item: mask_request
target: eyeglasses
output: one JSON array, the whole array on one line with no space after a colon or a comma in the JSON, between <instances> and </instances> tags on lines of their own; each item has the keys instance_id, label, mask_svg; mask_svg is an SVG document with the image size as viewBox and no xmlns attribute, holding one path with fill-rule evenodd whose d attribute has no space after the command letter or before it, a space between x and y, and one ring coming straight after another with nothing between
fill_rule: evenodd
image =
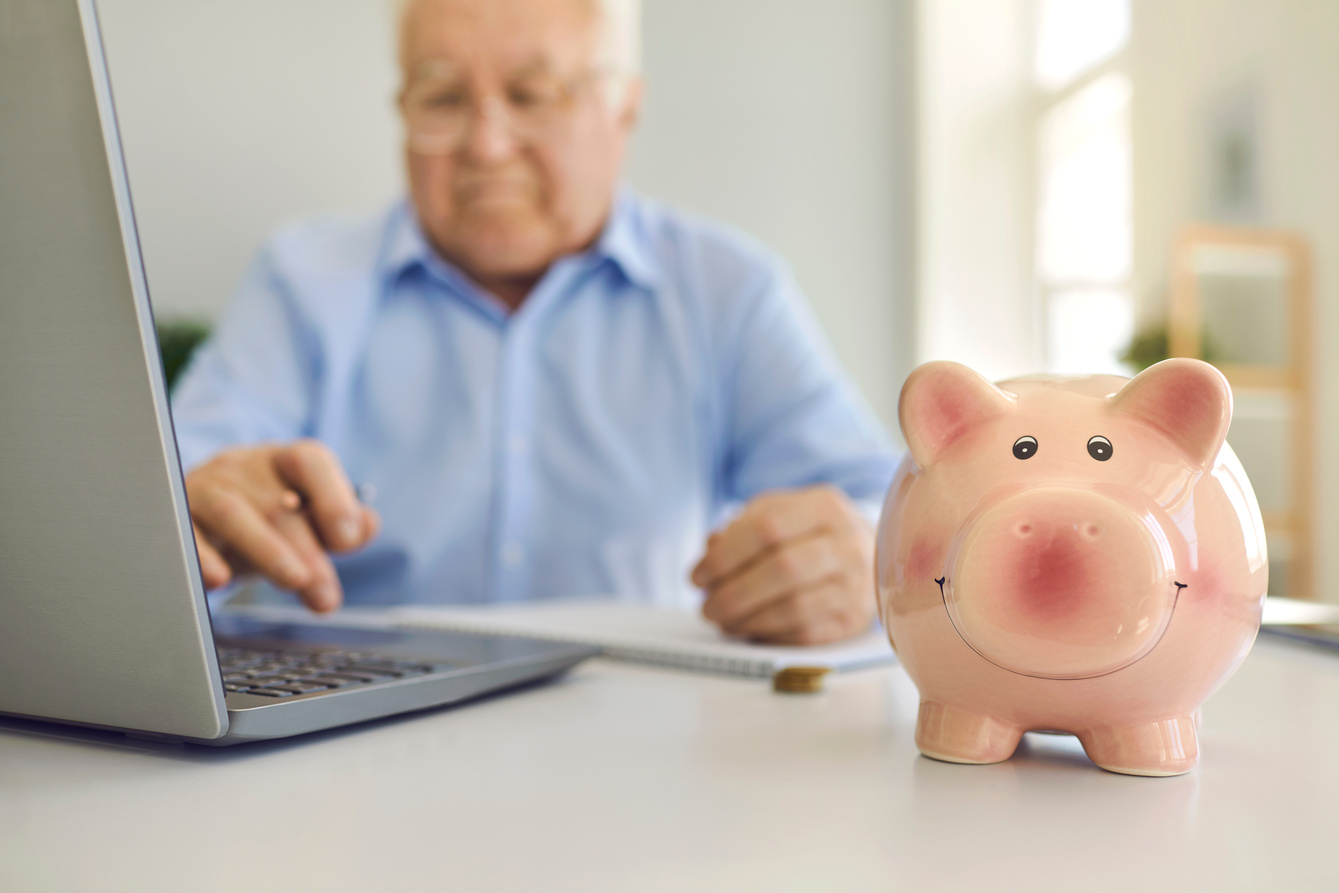
<instances>
[{"instance_id":1,"label":"eyeglasses","mask_svg":"<svg viewBox=\"0 0 1339 893\"><path fill-rule=\"evenodd\" d=\"M406 123L410 148L421 154L441 155L453 153L464 144L477 119L485 119L495 126L505 127L517 141L531 143L542 140L564 124L582 93L592 85L615 75L608 70L590 69L572 77L563 78L547 73L525 75L507 84L500 94L478 96L458 77L428 75L415 80L406 87L400 100Z\"/></svg>"}]
</instances>

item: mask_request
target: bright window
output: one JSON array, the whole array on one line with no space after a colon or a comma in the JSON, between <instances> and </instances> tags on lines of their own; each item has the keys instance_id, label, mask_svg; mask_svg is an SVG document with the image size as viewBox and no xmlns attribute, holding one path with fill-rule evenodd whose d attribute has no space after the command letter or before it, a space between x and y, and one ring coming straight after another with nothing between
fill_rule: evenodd
<instances>
[{"instance_id":1,"label":"bright window","mask_svg":"<svg viewBox=\"0 0 1339 893\"><path fill-rule=\"evenodd\" d=\"M1063 374L1100 373L1129 374L1116 358L1124 352L1133 334L1133 319L1128 291L1119 289L1078 289L1052 292L1047 316L1050 371Z\"/></svg>"},{"instance_id":2,"label":"bright window","mask_svg":"<svg viewBox=\"0 0 1339 893\"><path fill-rule=\"evenodd\" d=\"M1119 359L1130 339L1134 315L1130 289L1132 238L1131 84L1124 65L1124 49L1129 37L1129 0L1037 0L1036 80L1040 92L1036 125L1037 169L1035 274L1044 315L1048 370L1059 373L1128 372Z\"/></svg>"},{"instance_id":3,"label":"bright window","mask_svg":"<svg viewBox=\"0 0 1339 893\"><path fill-rule=\"evenodd\" d=\"M1038 272L1048 280L1118 282L1129 278L1131 261L1131 153L1129 123L1130 80L1124 74L1111 72L1054 107L1041 121L1039 140L1041 177L1038 213L1039 244Z\"/></svg>"},{"instance_id":4,"label":"bright window","mask_svg":"<svg viewBox=\"0 0 1339 893\"><path fill-rule=\"evenodd\" d=\"M1130 0L1038 0L1037 12L1036 51L1034 74L1039 87L1049 90L1062 88L1080 75L1122 50L1128 41L1130 28Z\"/></svg>"}]
</instances>

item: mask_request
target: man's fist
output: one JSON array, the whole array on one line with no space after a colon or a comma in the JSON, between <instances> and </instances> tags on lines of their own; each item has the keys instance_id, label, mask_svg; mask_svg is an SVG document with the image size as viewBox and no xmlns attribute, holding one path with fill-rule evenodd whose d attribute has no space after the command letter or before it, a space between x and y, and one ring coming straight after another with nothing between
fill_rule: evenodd
<instances>
[{"instance_id":1,"label":"man's fist","mask_svg":"<svg viewBox=\"0 0 1339 893\"><path fill-rule=\"evenodd\" d=\"M691 574L691 581L708 593L702 613L729 634L775 643L818 644L847 638L868 628L876 611L873 577L874 531L842 491L828 485L790 491L773 491L754 498L732 522L709 537L705 554Z\"/></svg>"},{"instance_id":2,"label":"man's fist","mask_svg":"<svg viewBox=\"0 0 1339 893\"><path fill-rule=\"evenodd\" d=\"M337 458L325 445L311 439L284 445L265 445L225 451L186 475L186 486L205 587L219 588L237 575L256 571L284 589L294 590L308 607L316 611L332 611L342 603L343 593L334 567L326 553L353 551L374 538L381 524L376 513L359 502Z\"/></svg>"}]
</instances>

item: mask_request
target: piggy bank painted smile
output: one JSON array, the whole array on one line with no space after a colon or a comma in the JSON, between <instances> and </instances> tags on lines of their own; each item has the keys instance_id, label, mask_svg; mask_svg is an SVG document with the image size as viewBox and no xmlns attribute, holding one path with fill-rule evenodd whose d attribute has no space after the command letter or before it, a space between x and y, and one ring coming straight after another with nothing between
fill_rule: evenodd
<instances>
[{"instance_id":1,"label":"piggy bank painted smile","mask_svg":"<svg viewBox=\"0 0 1339 893\"><path fill-rule=\"evenodd\" d=\"M1173 358L1129 380L1109 375L1080 378L1030 377L992 384L962 365L936 361L915 369L903 389L898 414L910 451L888 493L878 532L877 573L880 613L900 659L921 693L916 743L926 756L954 762L987 764L1011 757L1025 730L1058 730L1075 734L1094 763L1111 771L1141 775L1177 775L1197 761L1198 707L1243 660L1257 633L1268 580L1263 522L1250 484L1225 439L1232 412L1231 390L1217 369L1195 360Z\"/></svg>"}]
</instances>

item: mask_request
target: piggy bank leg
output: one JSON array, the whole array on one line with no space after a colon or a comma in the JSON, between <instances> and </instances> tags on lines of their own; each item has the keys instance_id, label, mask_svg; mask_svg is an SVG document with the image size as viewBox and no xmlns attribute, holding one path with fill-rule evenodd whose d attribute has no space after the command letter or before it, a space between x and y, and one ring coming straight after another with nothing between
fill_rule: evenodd
<instances>
[{"instance_id":1,"label":"piggy bank leg","mask_svg":"<svg viewBox=\"0 0 1339 893\"><path fill-rule=\"evenodd\" d=\"M994 763L1008 759L1015 751L1023 733L1022 729L991 716L958 710L935 702L921 702L916 733L916 744L921 753L929 757L950 762L978 764Z\"/></svg>"},{"instance_id":2,"label":"piggy bank leg","mask_svg":"<svg viewBox=\"0 0 1339 893\"><path fill-rule=\"evenodd\" d=\"M1090 759L1101 768L1117 773L1146 776L1167 776L1183 774L1193 768L1198 758L1196 718L1189 715L1138 725L1089 730L1078 735L1080 741Z\"/></svg>"}]
</instances>

